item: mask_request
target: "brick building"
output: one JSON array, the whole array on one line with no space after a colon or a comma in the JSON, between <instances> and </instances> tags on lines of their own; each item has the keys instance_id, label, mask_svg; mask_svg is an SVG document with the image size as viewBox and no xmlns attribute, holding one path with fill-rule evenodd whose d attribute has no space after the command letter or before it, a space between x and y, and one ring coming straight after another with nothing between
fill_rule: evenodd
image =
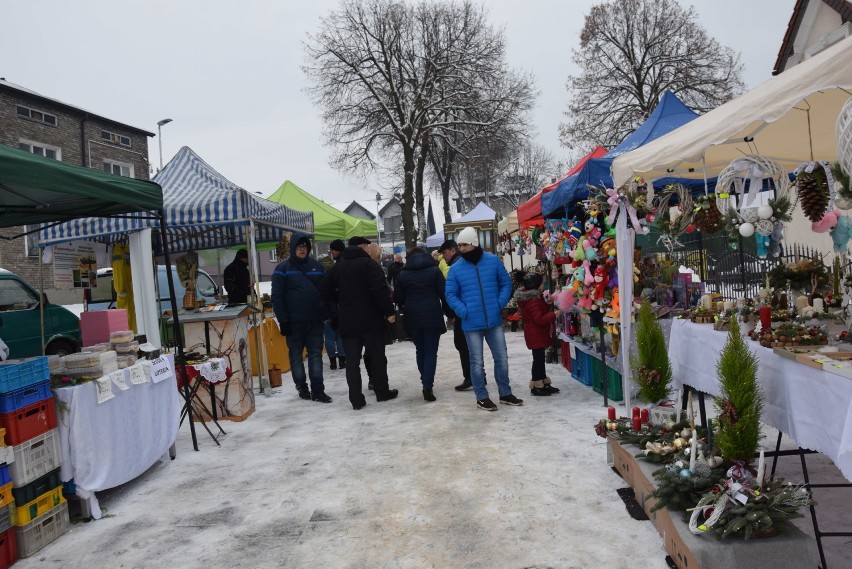
<instances>
[{"instance_id":1,"label":"brick building","mask_svg":"<svg viewBox=\"0 0 852 569\"><path fill-rule=\"evenodd\" d=\"M155 134L45 96L0 78L0 143L65 162L102 170L116 174L145 180L149 179L148 138ZM33 233L26 238L3 239L25 233L24 227L0 228L0 266L17 274L37 286L39 279L37 236ZM53 282L51 266L45 265L44 270L45 289L49 291Z\"/></svg>"}]
</instances>

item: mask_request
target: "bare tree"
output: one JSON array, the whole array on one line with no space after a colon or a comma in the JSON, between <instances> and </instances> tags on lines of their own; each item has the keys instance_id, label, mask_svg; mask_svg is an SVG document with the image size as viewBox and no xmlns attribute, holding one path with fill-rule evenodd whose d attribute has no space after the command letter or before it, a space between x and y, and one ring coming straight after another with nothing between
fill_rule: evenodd
<instances>
[{"instance_id":1,"label":"bare tree","mask_svg":"<svg viewBox=\"0 0 852 569\"><path fill-rule=\"evenodd\" d=\"M553 177L558 175L557 163L553 155L542 146L537 144L525 143L514 148L510 160L505 166L502 171L500 190L502 200L508 206L509 210L513 210L526 201L544 186L548 185Z\"/></svg>"},{"instance_id":2,"label":"bare tree","mask_svg":"<svg viewBox=\"0 0 852 569\"><path fill-rule=\"evenodd\" d=\"M700 25L694 7L685 10L676 0L608 0L592 7L586 18L580 39L580 48L573 50L572 58L581 70L580 74L569 78L567 85L570 96L566 121L560 125L560 142L567 147L599 144L606 147L615 146L647 118L665 91L670 90L695 111L705 112L740 94L744 87L741 77L742 69L739 54L710 37Z\"/></svg>"},{"instance_id":3,"label":"bare tree","mask_svg":"<svg viewBox=\"0 0 852 569\"><path fill-rule=\"evenodd\" d=\"M521 108L531 106L531 82L507 72L503 61L504 41L487 23L484 9L467 1L422 2L415 6L392 0L344 0L340 8L322 21L320 32L307 38L306 53L310 63L303 68L313 84L309 91L322 110L327 142L335 148L333 163L338 168L353 171L373 170L383 160L401 164L403 175L402 204L406 246L415 245L414 213L416 209L420 237L426 238L423 180L434 130L499 124L507 113L517 114ZM518 99L518 84L527 86L523 99Z\"/></svg>"}]
</instances>

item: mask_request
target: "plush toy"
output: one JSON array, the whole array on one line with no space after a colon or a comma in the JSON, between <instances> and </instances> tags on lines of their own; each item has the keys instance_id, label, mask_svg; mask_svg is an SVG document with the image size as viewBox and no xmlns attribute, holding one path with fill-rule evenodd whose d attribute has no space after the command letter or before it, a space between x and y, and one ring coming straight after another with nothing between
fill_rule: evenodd
<instances>
[{"instance_id":1,"label":"plush toy","mask_svg":"<svg viewBox=\"0 0 852 569\"><path fill-rule=\"evenodd\" d=\"M573 272L571 283L569 288L576 293L584 282L585 274L585 267L581 265L582 266L575 266Z\"/></svg>"},{"instance_id":2,"label":"plush toy","mask_svg":"<svg viewBox=\"0 0 852 569\"><path fill-rule=\"evenodd\" d=\"M756 251L758 258L763 259L767 257L769 252L769 248L771 244L771 240L770 236L766 235L762 235L756 232L754 235L756 243Z\"/></svg>"},{"instance_id":3,"label":"plush toy","mask_svg":"<svg viewBox=\"0 0 852 569\"><path fill-rule=\"evenodd\" d=\"M584 260L583 265L585 278L584 279L584 284L587 286L592 286L595 281L595 276L589 260Z\"/></svg>"},{"instance_id":4,"label":"plush toy","mask_svg":"<svg viewBox=\"0 0 852 569\"><path fill-rule=\"evenodd\" d=\"M574 261L583 261L586 259L585 255L585 251L583 247L583 240L579 240L573 250L569 254Z\"/></svg>"},{"instance_id":5,"label":"plush toy","mask_svg":"<svg viewBox=\"0 0 852 569\"><path fill-rule=\"evenodd\" d=\"M619 295L618 288L614 288L612 292L612 300L609 307L609 309L604 316L618 321L620 320L620 308Z\"/></svg>"},{"instance_id":6,"label":"plush toy","mask_svg":"<svg viewBox=\"0 0 852 569\"><path fill-rule=\"evenodd\" d=\"M568 242L571 248L575 247L578 243L583 234L582 226L578 220L575 219L569 222L568 227L566 234Z\"/></svg>"},{"instance_id":7,"label":"plush toy","mask_svg":"<svg viewBox=\"0 0 852 569\"><path fill-rule=\"evenodd\" d=\"M603 266L598 266L594 272L594 284L593 299L596 301L603 299L608 279L608 274L606 270Z\"/></svg>"},{"instance_id":8,"label":"plush toy","mask_svg":"<svg viewBox=\"0 0 852 569\"><path fill-rule=\"evenodd\" d=\"M610 271L609 280L607 284L607 288L612 289L618 287L618 273L617 266L613 265Z\"/></svg>"},{"instance_id":9,"label":"plush toy","mask_svg":"<svg viewBox=\"0 0 852 569\"><path fill-rule=\"evenodd\" d=\"M852 225L848 216L843 215L839 217L836 227L830 232L833 243L833 249L835 253L843 253L847 251L849 242L852 238Z\"/></svg>"},{"instance_id":10,"label":"plush toy","mask_svg":"<svg viewBox=\"0 0 852 569\"><path fill-rule=\"evenodd\" d=\"M567 288L554 292L551 296L555 305L560 311L567 312L576 303L577 299L573 290Z\"/></svg>"},{"instance_id":11,"label":"plush toy","mask_svg":"<svg viewBox=\"0 0 852 569\"><path fill-rule=\"evenodd\" d=\"M582 240L582 245L584 253L584 258L589 261L597 260L598 256L593 240L587 239Z\"/></svg>"}]
</instances>

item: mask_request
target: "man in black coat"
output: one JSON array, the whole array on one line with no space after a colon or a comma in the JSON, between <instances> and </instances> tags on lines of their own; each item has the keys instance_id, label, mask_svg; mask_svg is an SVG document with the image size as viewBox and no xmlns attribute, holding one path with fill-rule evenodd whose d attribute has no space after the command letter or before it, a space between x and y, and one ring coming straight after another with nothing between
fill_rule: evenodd
<instances>
[{"instance_id":1,"label":"man in black coat","mask_svg":"<svg viewBox=\"0 0 852 569\"><path fill-rule=\"evenodd\" d=\"M246 303L251 292L251 282L248 265L248 253L246 249L241 249L237 251L234 259L225 269L223 273L224 279L224 284L228 297L229 304L242 304Z\"/></svg>"},{"instance_id":2,"label":"man in black coat","mask_svg":"<svg viewBox=\"0 0 852 569\"><path fill-rule=\"evenodd\" d=\"M395 312L389 294L383 270L367 253L366 247L371 242L363 237L353 237L342 254L342 261L335 264L322 280L320 286L322 297L328 302L338 303L339 319L338 330L342 337L346 354L346 372L350 402L356 410L363 408L367 403L362 391L360 364L362 349L370 356L371 374L377 401L387 401L397 397L399 390L389 389L385 353L384 333L387 321L391 323L395 322Z\"/></svg>"},{"instance_id":3,"label":"man in black coat","mask_svg":"<svg viewBox=\"0 0 852 569\"><path fill-rule=\"evenodd\" d=\"M319 286L325 272L322 266L317 260L310 257L311 243L306 235L291 242L290 258L278 264L272 275L271 297L274 311L282 333L286 338L292 377L299 395L303 399L329 403L333 400L324 391L322 355L323 341L323 322L329 318L328 309L320 294ZM305 347L308 352L308 375L310 379L310 389L308 388L302 356Z\"/></svg>"},{"instance_id":4,"label":"man in black coat","mask_svg":"<svg viewBox=\"0 0 852 569\"><path fill-rule=\"evenodd\" d=\"M455 387L455 391L465 391L472 388L470 368L469 352L466 339L462 330L461 322L447 305L447 309L450 320L453 320L453 334L454 346L459 354L463 375L463 382ZM451 239L442 243L438 250L443 257L449 267L461 258L456 241Z\"/></svg>"}]
</instances>

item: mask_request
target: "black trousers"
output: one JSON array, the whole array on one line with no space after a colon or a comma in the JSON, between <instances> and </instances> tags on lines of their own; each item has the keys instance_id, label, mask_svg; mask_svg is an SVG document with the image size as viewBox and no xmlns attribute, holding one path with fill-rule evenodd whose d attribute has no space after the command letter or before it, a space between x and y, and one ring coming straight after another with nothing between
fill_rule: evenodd
<instances>
[{"instance_id":1,"label":"black trousers","mask_svg":"<svg viewBox=\"0 0 852 569\"><path fill-rule=\"evenodd\" d=\"M537 349L531 349L533 361L532 362L531 379L534 381L546 379L545 356L545 348L539 348Z\"/></svg>"},{"instance_id":2,"label":"black trousers","mask_svg":"<svg viewBox=\"0 0 852 569\"><path fill-rule=\"evenodd\" d=\"M354 405L361 405L366 401L362 391L362 382L360 364L362 351L369 356L370 375L376 397L384 397L388 392L387 362L385 355L384 334L366 334L362 335L343 336L343 343L346 354L346 377L349 390L349 400Z\"/></svg>"},{"instance_id":3,"label":"black trousers","mask_svg":"<svg viewBox=\"0 0 852 569\"><path fill-rule=\"evenodd\" d=\"M454 322L453 331L453 337L454 345L459 354L464 381L471 382L469 352L468 347L462 327L461 320L460 318L456 318Z\"/></svg>"}]
</instances>

